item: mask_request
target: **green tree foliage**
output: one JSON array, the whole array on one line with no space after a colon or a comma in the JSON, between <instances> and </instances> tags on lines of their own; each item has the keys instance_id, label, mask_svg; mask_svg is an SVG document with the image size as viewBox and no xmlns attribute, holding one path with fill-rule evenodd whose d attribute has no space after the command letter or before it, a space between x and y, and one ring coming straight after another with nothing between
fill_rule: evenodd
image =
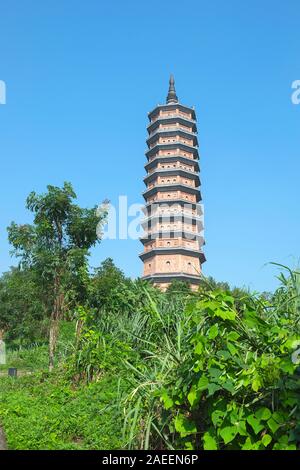
<instances>
[{"instance_id":1,"label":"green tree foliage","mask_svg":"<svg viewBox=\"0 0 300 470\"><path fill-rule=\"evenodd\" d=\"M46 308L43 299L43 292L41 291L35 271L28 269L24 270L17 268L13 268L8 272L3 274L0 280L0 329L5 333L5 338L11 345L15 343L21 345L25 345L34 342L44 340L47 329L46 313Z\"/></svg>"},{"instance_id":2,"label":"green tree foliage","mask_svg":"<svg viewBox=\"0 0 300 470\"><path fill-rule=\"evenodd\" d=\"M39 277L39 283L44 292L44 306L48 310L51 321L49 337L49 367L53 369L54 354L58 329L58 323L64 313L78 302L86 297L85 289L88 276L87 258L89 254L89 249L99 241L96 234L97 225L105 219L105 213L98 215L95 207L90 209L82 208L75 204L76 195L70 183L64 183L62 188L51 186L47 186L47 193L40 195L33 192L27 197L26 206L34 215L33 224L17 225L14 221L8 229L9 240L14 249L14 254L21 260L21 267L33 269Z\"/></svg>"},{"instance_id":3,"label":"green tree foliage","mask_svg":"<svg viewBox=\"0 0 300 470\"><path fill-rule=\"evenodd\" d=\"M191 292L190 286L188 282L182 281L174 280L167 289L166 291L167 297L172 298L170 297L180 295L186 296L190 294Z\"/></svg>"},{"instance_id":4,"label":"green tree foliage","mask_svg":"<svg viewBox=\"0 0 300 470\"><path fill-rule=\"evenodd\" d=\"M113 258L108 258L101 263L100 267L95 269L90 281L89 294L89 303L92 308L99 309L103 307L109 307L114 311L114 304L117 304L117 308L121 308L120 301L116 302L116 298L117 292L122 291L127 281L122 271L116 267L112 259Z\"/></svg>"},{"instance_id":5,"label":"green tree foliage","mask_svg":"<svg viewBox=\"0 0 300 470\"><path fill-rule=\"evenodd\" d=\"M160 291L147 282L140 280L132 280L126 277L122 271L116 266L111 258L108 258L101 263L100 267L95 269L94 273L90 280L89 285L88 306L96 311L96 317L103 313L103 310L115 315L121 315L133 313L141 310L145 305L145 298L144 291L145 289L153 295L156 299L161 295Z\"/></svg>"}]
</instances>

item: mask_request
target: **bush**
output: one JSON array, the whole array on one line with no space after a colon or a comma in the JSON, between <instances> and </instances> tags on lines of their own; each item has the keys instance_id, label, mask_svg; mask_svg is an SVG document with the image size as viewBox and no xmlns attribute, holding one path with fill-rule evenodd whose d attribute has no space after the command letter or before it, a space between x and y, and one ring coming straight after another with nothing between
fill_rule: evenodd
<instances>
[{"instance_id":1,"label":"bush","mask_svg":"<svg viewBox=\"0 0 300 470\"><path fill-rule=\"evenodd\" d=\"M300 336L296 325L298 311L293 309L295 292L290 292L290 306L288 315L277 315L277 304L273 305L263 297L250 296L238 299L238 309L234 298L229 292L217 290L202 293L191 301L182 314L177 316L176 325L153 304L153 316L161 324L161 334L150 342L145 339L144 347L147 351L147 358L134 375L134 386L128 398L126 429L131 447L207 449L296 449L300 442L300 379L297 365L292 362L292 355L300 344ZM127 364L129 370L133 370L132 364Z\"/></svg>"}]
</instances>

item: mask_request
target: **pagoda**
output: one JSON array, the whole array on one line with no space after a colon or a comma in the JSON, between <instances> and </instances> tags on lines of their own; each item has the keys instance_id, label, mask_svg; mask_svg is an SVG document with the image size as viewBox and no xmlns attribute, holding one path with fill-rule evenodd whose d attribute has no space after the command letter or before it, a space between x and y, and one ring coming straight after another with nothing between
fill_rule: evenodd
<instances>
[{"instance_id":1,"label":"pagoda","mask_svg":"<svg viewBox=\"0 0 300 470\"><path fill-rule=\"evenodd\" d=\"M145 200L144 217L142 224L145 233L141 238L144 248L140 256L144 264L143 278L151 281L163 290L167 288L173 280L187 281L193 290L197 289L201 276L201 267L205 260L202 248L204 244L203 234L203 224L199 172L199 161L196 117L194 108L188 107L180 103L176 94L174 78L171 74L166 104L158 106L148 114L149 119L146 157L147 161L145 168L147 173L144 179L146 189L143 194Z\"/></svg>"}]
</instances>

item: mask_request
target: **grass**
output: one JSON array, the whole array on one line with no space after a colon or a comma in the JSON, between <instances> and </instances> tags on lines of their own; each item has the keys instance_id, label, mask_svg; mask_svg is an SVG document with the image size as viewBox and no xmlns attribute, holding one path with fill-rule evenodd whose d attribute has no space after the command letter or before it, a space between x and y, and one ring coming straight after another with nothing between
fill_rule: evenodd
<instances>
[{"instance_id":1,"label":"grass","mask_svg":"<svg viewBox=\"0 0 300 470\"><path fill-rule=\"evenodd\" d=\"M42 372L35 375L15 379L7 378L0 378L0 421L4 428L9 449L19 450L88 449L119 449L123 447L122 429L123 425L123 417L118 405L119 382L116 377L104 376L97 382L75 386L67 382L61 372L49 375L48 373Z\"/></svg>"},{"instance_id":2,"label":"grass","mask_svg":"<svg viewBox=\"0 0 300 470\"><path fill-rule=\"evenodd\" d=\"M21 346L12 348L10 348L8 344L6 356L6 364L0 366L0 370L2 376L6 372L8 368L13 367L18 369L19 373L39 371L42 370L46 370L48 366L48 347L47 343L41 344L34 343L28 346L24 347ZM72 345L74 341L75 327L75 322L60 321L60 334L58 340L56 356L56 363L63 362L72 348Z\"/></svg>"},{"instance_id":3,"label":"grass","mask_svg":"<svg viewBox=\"0 0 300 470\"><path fill-rule=\"evenodd\" d=\"M6 364L0 366L0 371L4 374L9 367L17 368L20 373L32 372L37 370L41 370L47 368L48 360L48 349L47 345L38 345L34 344L29 347L23 348L21 347L17 349L12 350L8 349L6 356Z\"/></svg>"},{"instance_id":4,"label":"grass","mask_svg":"<svg viewBox=\"0 0 300 470\"><path fill-rule=\"evenodd\" d=\"M119 405L119 394L125 390L125 382L118 379L115 374L104 374L96 381L89 384L83 383L75 385L70 379L63 368L58 366L55 373L49 374L47 370L48 364L48 348L47 344L40 345L34 344L29 347L16 349L7 351L7 364L0 366L0 421L5 431L8 448L15 450L46 450L63 449L68 450L77 449L81 450L90 449L121 449L124 444L122 435L123 425L123 417ZM74 336L75 324L68 322L61 322L60 333L56 357L56 364L62 364L71 350ZM17 379L7 377L7 371L8 367L17 367L19 375Z\"/></svg>"}]
</instances>

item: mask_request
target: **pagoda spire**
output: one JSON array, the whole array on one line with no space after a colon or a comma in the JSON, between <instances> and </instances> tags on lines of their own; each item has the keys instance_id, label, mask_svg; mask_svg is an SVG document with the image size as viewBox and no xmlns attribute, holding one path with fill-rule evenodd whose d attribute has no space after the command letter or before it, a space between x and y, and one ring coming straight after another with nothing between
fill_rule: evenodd
<instances>
[{"instance_id":1,"label":"pagoda spire","mask_svg":"<svg viewBox=\"0 0 300 470\"><path fill-rule=\"evenodd\" d=\"M178 98L176 94L175 87L175 83L174 76L171 74L169 81L169 89L166 102L167 104L172 103L178 103Z\"/></svg>"}]
</instances>

